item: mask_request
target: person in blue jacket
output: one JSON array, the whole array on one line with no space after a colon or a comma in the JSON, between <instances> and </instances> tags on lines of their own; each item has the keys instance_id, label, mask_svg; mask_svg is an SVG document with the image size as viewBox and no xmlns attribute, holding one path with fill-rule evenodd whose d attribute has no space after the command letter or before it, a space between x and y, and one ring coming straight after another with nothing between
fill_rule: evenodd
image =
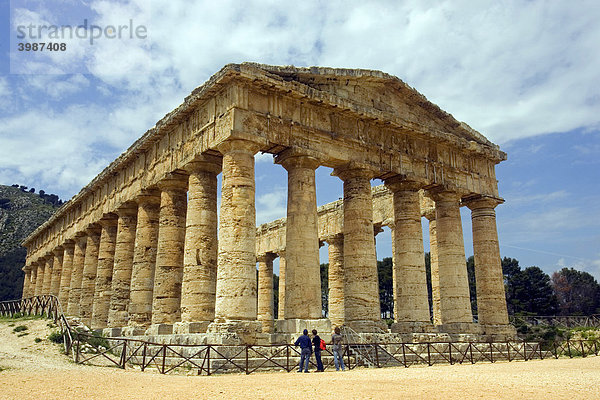
<instances>
[{"instance_id":1,"label":"person in blue jacket","mask_svg":"<svg viewBox=\"0 0 600 400\"><path fill-rule=\"evenodd\" d=\"M303 335L298 338L295 343L295 346L300 346L301 350L301 357L298 372L302 372L304 364L304 372L306 373L310 372L308 370L309 361L312 353L312 348L311 341L308 335L308 330L304 328Z\"/></svg>"}]
</instances>

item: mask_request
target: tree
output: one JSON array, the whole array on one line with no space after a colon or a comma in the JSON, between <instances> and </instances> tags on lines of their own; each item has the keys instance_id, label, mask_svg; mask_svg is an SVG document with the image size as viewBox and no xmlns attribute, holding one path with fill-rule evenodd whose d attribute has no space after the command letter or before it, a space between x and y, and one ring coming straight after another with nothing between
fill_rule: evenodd
<instances>
[{"instance_id":1,"label":"tree","mask_svg":"<svg viewBox=\"0 0 600 400\"><path fill-rule=\"evenodd\" d=\"M321 288L322 308L322 315L326 318L328 315L328 293L329 289L328 280L328 270L329 264L325 263L320 265Z\"/></svg>"},{"instance_id":2,"label":"tree","mask_svg":"<svg viewBox=\"0 0 600 400\"><path fill-rule=\"evenodd\" d=\"M477 315L477 305L476 284L475 269L474 256L470 256L467 260L466 264L467 268L467 272L468 278L470 299L471 309L473 315Z\"/></svg>"},{"instance_id":3,"label":"tree","mask_svg":"<svg viewBox=\"0 0 600 400\"><path fill-rule=\"evenodd\" d=\"M394 309L393 286L393 267L392 258L388 257L381 261L377 261L377 265L379 286L380 307L382 318L394 318L393 309Z\"/></svg>"},{"instance_id":4,"label":"tree","mask_svg":"<svg viewBox=\"0 0 600 400\"><path fill-rule=\"evenodd\" d=\"M534 266L521 270L516 259L503 259L503 271L506 271L505 278L505 286L506 297L509 314L555 315L558 307L558 301L552 287L550 277L538 267Z\"/></svg>"},{"instance_id":5,"label":"tree","mask_svg":"<svg viewBox=\"0 0 600 400\"><path fill-rule=\"evenodd\" d=\"M560 313L562 315L589 315L600 312L600 286L593 276L586 272L579 271L572 268L564 268L552 274L552 284L558 300Z\"/></svg>"}]
</instances>

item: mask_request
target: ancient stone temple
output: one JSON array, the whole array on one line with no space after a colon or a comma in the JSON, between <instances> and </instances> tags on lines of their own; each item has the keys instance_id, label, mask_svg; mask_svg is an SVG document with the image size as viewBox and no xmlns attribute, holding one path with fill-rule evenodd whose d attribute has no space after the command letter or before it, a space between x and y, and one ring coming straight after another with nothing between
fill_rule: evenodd
<instances>
[{"instance_id":1,"label":"ancient stone temple","mask_svg":"<svg viewBox=\"0 0 600 400\"><path fill-rule=\"evenodd\" d=\"M109 329L111 334L136 335L198 334L216 342L233 338L245 342L288 340L284 335L315 327L326 332L342 324L362 333L504 336L514 332L508 323L494 209L503 202L498 193L494 166L505 159L505 153L467 125L458 121L394 76L371 70L280 67L247 63L227 65L155 125L24 241L27 252L24 297L45 294L58 295L64 311L96 329ZM258 152L274 154L274 161L288 172L287 217L256 228L254 158ZM394 318L391 329L381 320L374 237L384 225L392 229ZM477 320L471 313L460 210L463 206L471 209L478 308ZM315 169L328 166L343 183L343 200L316 207ZM319 277L319 246L326 242L329 249L329 314L323 318ZM429 307L421 217L429 219L433 311ZM273 305L273 261L279 256L280 278L278 320ZM220 214L217 209L217 174L222 174ZM373 179L384 181L380 187L370 186Z\"/></svg>"}]
</instances>

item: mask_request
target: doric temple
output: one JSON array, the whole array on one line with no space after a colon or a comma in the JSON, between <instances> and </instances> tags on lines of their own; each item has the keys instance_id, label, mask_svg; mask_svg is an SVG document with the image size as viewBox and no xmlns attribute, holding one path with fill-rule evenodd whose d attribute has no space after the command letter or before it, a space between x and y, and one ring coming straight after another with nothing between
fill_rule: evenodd
<instances>
[{"instance_id":1,"label":"doric temple","mask_svg":"<svg viewBox=\"0 0 600 400\"><path fill-rule=\"evenodd\" d=\"M498 193L495 165L507 157L498 147L464 123L459 122L396 77L378 71L351 69L282 67L245 63L226 65L147 132L23 242L27 250L23 296L57 295L65 312L93 328L121 335L199 334L211 341L278 342L307 327L329 332L332 326L347 326L360 333L500 337L509 337L515 332L508 322L494 208L503 202ZM288 173L287 218L256 227L254 157L258 152L269 153ZM381 319L375 245L375 237L384 225L392 231L394 318L391 328ZM472 315L460 213L462 206L471 209L478 312L476 318ZM315 169L328 166L343 183L343 200L316 207ZM323 318L319 265L319 246L329 244L329 318ZM433 311L429 306L421 217L429 219ZM279 256L280 269L278 319L274 319L273 260ZM222 174L220 214L217 210L217 175ZM371 179L381 179L384 185L371 187Z\"/></svg>"}]
</instances>

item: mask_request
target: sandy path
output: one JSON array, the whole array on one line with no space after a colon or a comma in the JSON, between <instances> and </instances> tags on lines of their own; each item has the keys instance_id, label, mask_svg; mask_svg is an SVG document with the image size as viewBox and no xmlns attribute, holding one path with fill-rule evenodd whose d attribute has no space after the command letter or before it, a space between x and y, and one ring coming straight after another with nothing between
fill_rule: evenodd
<instances>
[{"instance_id":1,"label":"sandy path","mask_svg":"<svg viewBox=\"0 0 600 400\"><path fill-rule=\"evenodd\" d=\"M0 367L10 367L0 373L0 399L212 399L216 398L239 399L308 399L316 398L365 399L422 399L426 398L461 399L485 398L491 399L600 399L600 357L487 364L400 368L358 369L352 371L303 374L282 372L209 376L178 376L136 371L75 365L59 354L56 346L49 343L32 343L38 333L18 338L3 321L0 325ZM43 328L48 321L27 321L26 326L34 323Z\"/></svg>"}]
</instances>

